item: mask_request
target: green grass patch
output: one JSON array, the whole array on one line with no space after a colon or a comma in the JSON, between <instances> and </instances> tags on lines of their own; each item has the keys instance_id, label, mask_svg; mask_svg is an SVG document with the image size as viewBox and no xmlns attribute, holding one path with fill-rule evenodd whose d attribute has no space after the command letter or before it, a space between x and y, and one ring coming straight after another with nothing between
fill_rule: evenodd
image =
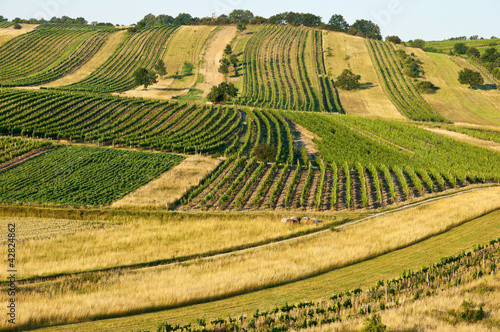
<instances>
[{"instance_id":1,"label":"green grass patch","mask_svg":"<svg viewBox=\"0 0 500 332\"><path fill-rule=\"evenodd\" d=\"M177 155L117 150L105 148L95 148L79 146L67 146L51 151L0 174L0 202L7 203L29 203L44 204L51 203L65 205L88 206L96 206L109 204L154 179L181 162L184 158Z\"/></svg>"},{"instance_id":2,"label":"green grass patch","mask_svg":"<svg viewBox=\"0 0 500 332\"><path fill-rule=\"evenodd\" d=\"M199 89L193 89L191 88L188 93L188 94L172 98L181 101L193 102L202 100L203 99L201 95L202 93L203 95L203 91Z\"/></svg>"},{"instance_id":3,"label":"green grass patch","mask_svg":"<svg viewBox=\"0 0 500 332\"><path fill-rule=\"evenodd\" d=\"M186 61L183 66L181 74L183 76L188 76L193 75L194 71L194 65Z\"/></svg>"}]
</instances>

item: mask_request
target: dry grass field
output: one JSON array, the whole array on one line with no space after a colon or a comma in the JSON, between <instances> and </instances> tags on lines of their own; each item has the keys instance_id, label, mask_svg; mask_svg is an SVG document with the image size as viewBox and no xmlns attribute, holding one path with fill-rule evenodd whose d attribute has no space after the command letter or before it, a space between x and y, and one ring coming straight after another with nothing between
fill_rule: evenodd
<instances>
[{"instance_id":1,"label":"dry grass field","mask_svg":"<svg viewBox=\"0 0 500 332\"><path fill-rule=\"evenodd\" d=\"M494 151L500 152L500 144L496 142L481 139L470 136L465 134L459 133L453 131L440 128L424 128L433 132L449 137L456 140L475 145L487 148Z\"/></svg>"},{"instance_id":2,"label":"dry grass field","mask_svg":"<svg viewBox=\"0 0 500 332\"><path fill-rule=\"evenodd\" d=\"M176 265L122 273L109 272L73 278L69 277L50 282L20 286L19 298L24 304L23 309L25 321L59 323L84 320L97 316L115 315L133 311L172 307L256 290L347 266L408 246L443 232L492 210L500 208L500 187L491 187L447 198L405 210L392 213L344 228L339 232L329 232L306 238L206 260L197 260Z\"/></svg>"},{"instance_id":3,"label":"dry grass field","mask_svg":"<svg viewBox=\"0 0 500 332\"><path fill-rule=\"evenodd\" d=\"M375 69L370 58L364 39L346 34L333 32L323 32L323 43L325 63L327 72L331 78L335 80L342 73L344 69L349 69L355 73L361 75L361 82L363 85L363 89L356 91L347 91L339 90L339 94L342 105L347 114L355 114L394 119L404 119L385 94L380 83Z\"/></svg>"},{"instance_id":4,"label":"dry grass field","mask_svg":"<svg viewBox=\"0 0 500 332\"><path fill-rule=\"evenodd\" d=\"M7 28L0 28L0 46L12 39L23 34L33 31L38 25L34 24L21 24L22 28L18 30L14 29L13 26L11 26Z\"/></svg>"},{"instance_id":5,"label":"dry grass field","mask_svg":"<svg viewBox=\"0 0 500 332\"><path fill-rule=\"evenodd\" d=\"M151 182L112 204L112 207L119 208L132 208L136 207L143 208L165 208L179 199L190 189L195 186L199 185L200 181L213 171L222 161L215 159L198 155L187 157L184 161L163 175L158 179Z\"/></svg>"}]
</instances>

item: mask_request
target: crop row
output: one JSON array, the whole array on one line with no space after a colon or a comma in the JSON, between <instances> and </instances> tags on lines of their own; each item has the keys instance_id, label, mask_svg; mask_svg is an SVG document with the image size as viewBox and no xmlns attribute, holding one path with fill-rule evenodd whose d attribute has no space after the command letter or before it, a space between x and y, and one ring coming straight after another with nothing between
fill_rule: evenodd
<instances>
[{"instance_id":1,"label":"crop row","mask_svg":"<svg viewBox=\"0 0 500 332\"><path fill-rule=\"evenodd\" d=\"M30 32L17 37L9 41L0 47L0 56L3 60L0 70L0 86L22 86L42 84L59 78L75 70L86 62L99 50L110 34L110 30L72 29L52 29L38 28Z\"/></svg>"},{"instance_id":2,"label":"crop row","mask_svg":"<svg viewBox=\"0 0 500 332\"><path fill-rule=\"evenodd\" d=\"M25 139L17 137L0 137L0 164L4 163L10 160L23 155L32 151L42 148L47 147L52 145L52 143L48 141L37 140L29 139Z\"/></svg>"},{"instance_id":3,"label":"crop row","mask_svg":"<svg viewBox=\"0 0 500 332\"><path fill-rule=\"evenodd\" d=\"M184 152L209 152L223 151L240 131L241 114L235 109L218 107L201 107L173 102L156 102L139 99L71 93L23 91L5 89L0 91L0 134L19 135L38 138L63 139L75 142L87 142L103 145L134 147L153 150Z\"/></svg>"},{"instance_id":4,"label":"crop row","mask_svg":"<svg viewBox=\"0 0 500 332\"><path fill-rule=\"evenodd\" d=\"M462 252L454 256L442 257L439 263L426 266L414 271L410 270L403 271L399 277L391 280L380 280L375 284L365 289L359 288L325 294L320 301L308 301L292 304L287 303L268 309L248 313L242 312L241 316L222 318L208 317L198 318L192 317L191 323L185 325L175 324L164 321L158 323L156 331L160 332L173 331L204 331L208 332L223 331L296 331L322 327L323 331L334 329L333 323L360 317L370 317L371 314L413 303L427 297L438 297L442 291L479 280L484 276L497 273L497 264L500 254L498 247L499 239L490 240L489 245L477 245L473 250L466 253ZM453 310L449 312L450 317L455 316L467 321L476 319L477 315L486 315L482 308L474 310L474 302L464 301L458 314Z\"/></svg>"},{"instance_id":5,"label":"crop row","mask_svg":"<svg viewBox=\"0 0 500 332\"><path fill-rule=\"evenodd\" d=\"M129 90L135 87L133 75L135 70L142 67L152 69L158 59L161 59L166 49L165 45L176 27L170 26L147 28L136 33L130 34L127 37L108 60L95 71L83 80L57 89L62 90L99 92L103 93L114 92L119 92Z\"/></svg>"}]
</instances>

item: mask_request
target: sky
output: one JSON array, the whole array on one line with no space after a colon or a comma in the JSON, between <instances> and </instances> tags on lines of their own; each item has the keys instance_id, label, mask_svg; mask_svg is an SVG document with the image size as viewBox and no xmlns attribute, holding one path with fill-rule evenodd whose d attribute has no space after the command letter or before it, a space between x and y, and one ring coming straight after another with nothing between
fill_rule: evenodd
<instances>
[{"instance_id":1,"label":"sky","mask_svg":"<svg viewBox=\"0 0 500 332\"><path fill-rule=\"evenodd\" d=\"M151 13L155 15L166 14L174 16L183 12L199 17L224 14L228 14L235 9L251 10L254 14L266 17L286 11L307 12L321 16L327 23L333 14L341 14L350 25L358 19L366 19L377 23L381 28L383 36L396 35L406 41L419 38L426 40L441 40L453 37L478 35L485 38L500 36L500 0L494 0L359 0L333 0L323 1L315 0L297 1L293 0L283 1L257 0L106 0L0 0L0 15L12 20L16 17L25 18L42 18L49 19L54 16L84 17L90 22L95 21L129 25L138 21L147 14Z\"/></svg>"}]
</instances>

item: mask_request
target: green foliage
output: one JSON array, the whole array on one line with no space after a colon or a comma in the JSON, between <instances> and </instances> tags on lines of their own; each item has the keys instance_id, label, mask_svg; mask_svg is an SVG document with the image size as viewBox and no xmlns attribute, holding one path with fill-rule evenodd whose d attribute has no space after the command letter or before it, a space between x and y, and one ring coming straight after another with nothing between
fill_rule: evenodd
<instances>
[{"instance_id":1,"label":"green foliage","mask_svg":"<svg viewBox=\"0 0 500 332\"><path fill-rule=\"evenodd\" d=\"M183 67L181 73L182 76L188 76L193 75L194 71L194 65L186 61L185 61L183 65Z\"/></svg>"},{"instance_id":2,"label":"green foliage","mask_svg":"<svg viewBox=\"0 0 500 332\"><path fill-rule=\"evenodd\" d=\"M379 26L371 21L362 19L360 20L356 20L354 24L352 25L348 31L350 34L357 35L361 35L362 37L379 40L382 40L381 31Z\"/></svg>"},{"instance_id":3,"label":"green foliage","mask_svg":"<svg viewBox=\"0 0 500 332\"><path fill-rule=\"evenodd\" d=\"M17 167L4 172L0 173L0 201L5 203L28 202L41 204L52 203L67 205L88 205L93 206L109 204L154 179L182 161L184 158L176 155L151 153L79 146L58 148L25 162Z\"/></svg>"},{"instance_id":4,"label":"green foliage","mask_svg":"<svg viewBox=\"0 0 500 332\"><path fill-rule=\"evenodd\" d=\"M432 82L428 81L421 81L416 84L416 87L419 93L430 94L435 94L438 89Z\"/></svg>"},{"instance_id":5,"label":"green foliage","mask_svg":"<svg viewBox=\"0 0 500 332\"><path fill-rule=\"evenodd\" d=\"M481 74L480 72L471 70L467 68L465 68L459 72L459 77L458 79L459 83L469 85L470 88L484 84L484 79Z\"/></svg>"},{"instance_id":6,"label":"green foliage","mask_svg":"<svg viewBox=\"0 0 500 332\"><path fill-rule=\"evenodd\" d=\"M156 72L149 70L145 68L139 68L133 73L134 81L135 85L139 85L137 86L143 85L145 90L147 90L148 86L157 83L157 76Z\"/></svg>"},{"instance_id":7,"label":"green foliage","mask_svg":"<svg viewBox=\"0 0 500 332\"><path fill-rule=\"evenodd\" d=\"M154 67L154 70L161 76L165 76L167 73L167 71L163 60L161 59L159 59L156 63Z\"/></svg>"},{"instance_id":8,"label":"green foliage","mask_svg":"<svg viewBox=\"0 0 500 332\"><path fill-rule=\"evenodd\" d=\"M367 318L363 327L360 331L361 332L384 332L387 330L387 326L383 324L380 315L376 314L372 314L374 315L371 318Z\"/></svg>"},{"instance_id":9,"label":"green foliage","mask_svg":"<svg viewBox=\"0 0 500 332\"><path fill-rule=\"evenodd\" d=\"M349 25L346 21L343 16L339 14L335 14L330 18L329 25L331 30L335 31L344 32L348 30L350 26Z\"/></svg>"},{"instance_id":10,"label":"green foliage","mask_svg":"<svg viewBox=\"0 0 500 332\"><path fill-rule=\"evenodd\" d=\"M464 43L456 43L454 46L454 52L457 54L466 54L466 53L468 49L467 45Z\"/></svg>"},{"instance_id":11,"label":"green foliage","mask_svg":"<svg viewBox=\"0 0 500 332\"><path fill-rule=\"evenodd\" d=\"M457 318L470 324L481 320L486 316L481 306L478 310L473 309L474 305L472 301L465 301L465 299L461 305L462 309L462 310L457 313L456 316Z\"/></svg>"},{"instance_id":12,"label":"green foliage","mask_svg":"<svg viewBox=\"0 0 500 332\"><path fill-rule=\"evenodd\" d=\"M232 48L230 44L227 44L224 50L224 55L227 56L231 55L233 53Z\"/></svg>"},{"instance_id":13,"label":"green foliage","mask_svg":"<svg viewBox=\"0 0 500 332\"><path fill-rule=\"evenodd\" d=\"M128 28L127 31L128 33L132 34L137 32L138 31L136 27L132 26Z\"/></svg>"},{"instance_id":14,"label":"green foliage","mask_svg":"<svg viewBox=\"0 0 500 332\"><path fill-rule=\"evenodd\" d=\"M395 44L400 44L402 43L402 39L401 41L400 37L396 36L387 36L385 39L386 41L391 42Z\"/></svg>"},{"instance_id":15,"label":"green foliage","mask_svg":"<svg viewBox=\"0 0 500 332\"><path fill-rule=\"evenodd\" d=\"M213 86L210 93L208 94L207 99L209 101L216 103L221 103L226 101L230 101L233 98L237 96L238 90L234 85L233 83L228 83L224 82L220 84L218 85L220 86Z\"/></svg>"},{"instance_id":16,"label":"green foliage","mask_svg":"<svg viewBox=\"0 0 500 332\"><path fill-rule=\"evenodd\" d=\"M360 84L359 82L362 76L354 74L352 71L348 70L350 69L345 69L342 73L342 74L338 76L336 81L335 84L338 88L345 90L353 90L358 89L360 88Z\"/></svg>"},{"instance_id":17,"label":"green foliage","mask_svg":"<svg viewBox=\"0 0 500 332\"><path fill-rule=\"evenodd\" d=\"M260 143L255 147L254 152L255 155L258 161L268 163L266 162L271 162L275 160L276 156L276 149L273 145L265 143Z\"/></svg>"},{"instance_id":18,"label":"green foliage","mask_svg":"<svg viewBox=\"0 0 500 332\"><path fill-rule=\"evenodd\" d=\"M13 27L13 28L17 30L22 29L22 27L19 23L15 23Z\"/></svg>"},{"instance_id":19,"label":"green foliage","mask_svg":"<svg viewBox=\"0 0 500 332\"><path fill-rule=\"evenodd\" d=\"M409 42L411 47L423 49L425 48L426 42L424 40L420 39L416 39L414 40Z\"/></svg>"},{"instance_id":20,"label":"green foliage","mask_svg":"<svg viewBox=\"0 0 500 332\"><path fill-rule=\"evenodd\" d=\"M238 31L242 32L246 30L247 28L246 24L242 23L238 23L237 27Z\"/></svg>"}]
</instances>

